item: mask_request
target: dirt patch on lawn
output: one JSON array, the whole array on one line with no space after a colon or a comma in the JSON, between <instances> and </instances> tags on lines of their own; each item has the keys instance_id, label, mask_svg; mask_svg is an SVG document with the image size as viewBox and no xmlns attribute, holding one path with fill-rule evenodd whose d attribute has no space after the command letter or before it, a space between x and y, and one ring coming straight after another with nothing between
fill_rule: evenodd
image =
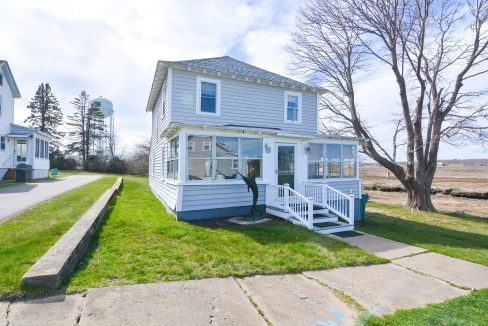
<instances>
[{"instance_id":1,"label":"dirt patch on lawn","mask_svg":"<svg viewBox=\"0 0 488 326\"><path fill-rule=\"evenodd\" d=\"M240 225L228 220L233 217L227 217L210 219L202 220L188 221L190 224L202 227L209 228L247 228L251 227L268 225L273 224L283 223L283 220L268 214L267 213L264 217L270 220L257 224L249 225Z\"/></svg>"}]
</instances>

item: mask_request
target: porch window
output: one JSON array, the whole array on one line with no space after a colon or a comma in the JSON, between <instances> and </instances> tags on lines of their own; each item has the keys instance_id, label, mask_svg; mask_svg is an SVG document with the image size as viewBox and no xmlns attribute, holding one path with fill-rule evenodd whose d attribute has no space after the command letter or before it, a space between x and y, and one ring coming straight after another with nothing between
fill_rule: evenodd
<instances>
[{"instance_id":1,"label":"porch window","mask_svg":"<svg viewBox=\"0 0 488 326\"><path fill-rule=\"evenodd\" d=\"M238 137L228 137L216 136L216 168L215 179L236 179L237 177L236 169L238 169Z\"/></svg>"},{"instance_id":2,"label":"porch window","mask_svg":"<svg viewBox=\"0 0 488 326\"><path fill-rule=\"evenodd\" d=\"M261 173L262 167L262 158L263 154L262 149L262 139L256 138L241 138L241 143L242 151L241 149L242 174L248 177L254 176L258 178L262 177Z\"/></svg>"},{"instance_id":3,"label":"porch window","mask_svg":"<svg viewBox=\"0 0 488 326\"><path fill-rule=\"evenodd\" d=\"M212 136L188 136L188 142L193 142L195 145L193 151L188 151L188 180L212 180L212 150L211 146L212 142ZM208 151L206 146L208 145Z\"/></svg>"},{"instance_id":4,"label":"porch window","mask_svg":"<svg viewBox=\"0 0 488 326\"><path fill-rule=\"evenodd\" d=\"M178 180L178 170L179 148L179 140L177 136L169 141L169 145L168 158L166 162L166 174L168 179Z\"/></svg>"},{"instance_id":5,"label":"porch window","mask_svg":"<svg viewBox=\"0 0 488 326\"><path fill-rule=\"evenodd\" d=\"M357 177L357 164L356 145L327 144L309 143L308 156L308 179L341 178L353 178Z\"/></svg>"},{"instance_id":6,"label":"porch window","mask_svg":"<svg viewBox=\"0 0 488 326\"><path fill-rule=\"evenodd\" d=\"M301 94L297 93L289 92L285 92L285 122L292 123L300 123L301 121Z\"/></svg>"},{"instance_id":7,"label":"porch window","mask_svg":"<svg viewBox=\"0 0 488 326\"><path fill-rule=\"evenodd\" d=\"M38 158L40 157L40 139L36 138L35 153L35 157Z\"/></svg>"},{"instance_id":8,"label":"porch window","mask_svg":"<svg viewBox=\"0 0 488 326\"><path fill-rule=\"evenodd\" d=\"M324 178L324 144L315 144L311 143L309 144L308 159L308 179L320 179Z\"/></svg>"},{"instance_id":9,"label":"porch window","mask_svg":"<svg viewBox=\"0 0 488 326\"><path fill-rule=\"evenodd\" d=\"M197 113L206 114L212 114L219 115L220 107L220 81L213 79L197 77L197 102L196 100L197 108Z\"/></svg>"},{"instance_id":10,"label":"porch window","mask_svg":"<svg viewBox=\"0 0 488 326\"><path fill-rule=\"evenodd\" d=\"M45 146L44 153L45 154L44 158L47 159L49 158L49 145L48 141L44 141L44 148Z\"/></svg>"},{"instance_id":11,"label":"porch window","mask_svg":"<svg viewBox=\"0 0 488 326\"><path fill-rule=\"evenodd\" d=\"M261 177L262 161L262 139L258 138L232 137L226 136L188 136L188 143L193 142L193 146L188 148L188 180L221 180L238 179L237 171L240 171L243 175Z\"/></svg>"},{"instance_id":12,"label":"porch window","mask_svg":"<svg viewBox=\"0 0 488 326\"><path fill-rule=\"evenodd\" d=\"M356 146L354 145L343 145L342 148L343 171L343 177L346 178L352 178L356 177Z\"/></svg>"},{"instance_id":13,"label":"porch window","mask_svg":"<svg viewBox=\"0 0 488 326\"><path fill-rule=\"evenodd\" d=\"M341 145L339 144L327 144L327 177L330 178L340 178L341 176Z\"/></svg>"},{"instance_id":14,"label":"porch window","mask_svg":"<svg viewBox=\"0 0 488 326\"><path fill-rule=\"evenodd\" d=\"M0 136L0 149L1 151L5 151L6 146L5 141L5 139L6 141L5 136Z\"/></svg>"}]
</instances>

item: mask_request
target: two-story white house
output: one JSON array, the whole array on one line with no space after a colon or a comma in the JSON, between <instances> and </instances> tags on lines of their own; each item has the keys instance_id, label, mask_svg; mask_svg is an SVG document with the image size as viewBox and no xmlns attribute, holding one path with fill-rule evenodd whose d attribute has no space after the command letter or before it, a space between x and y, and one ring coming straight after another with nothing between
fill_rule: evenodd
<instances>
[{"instance_id":1,"label":"two-story white house","mask_svg":"<svg viewBox=\"0 0 488 326\"><path fill-rule=\"evenodd\" d=\"M7 61L0 59L0 180L15 180L15 170L18 164L26 164L32 166L32 178L36 179L48 177L49 163L49 135L31 128L14 124L14 98L20 98L20 93L10 68Z\"/></svg>"},{"instance_id":2,"label":"two-story white house","mask_svg":"<svg viewBox=\"0 0 488 326\"><path fill-rule=\"evenodd\" d=\"M311 86L256 67L230 57L226 57L180 61L158 61L146 109L152 113L152 130L150 160L150 187L166 208L180 220L191 220L244 215L250 210L252 195L236 171L248 176L256 175L259 189L258 203L263 211L323 233L353 230L355 206L361 190L358 167L356 139L324 135L319 132L318 101L323 89Z\"/></svg>"}]
</instances>

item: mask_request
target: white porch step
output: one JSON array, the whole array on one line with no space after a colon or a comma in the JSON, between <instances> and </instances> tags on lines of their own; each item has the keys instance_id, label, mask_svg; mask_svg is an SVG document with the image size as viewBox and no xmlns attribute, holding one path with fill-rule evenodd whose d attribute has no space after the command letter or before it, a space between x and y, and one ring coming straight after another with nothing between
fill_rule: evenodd
<instances>
[{"instance_id":1,"label":"white porch step","mask_svg":"<svg viewBox=\"0 0 488 326\"><path fill-rule=\"evenodd\" d=\"M318 218L314 218L313 222L314 224L330 222L338 222L338 218L337 216L335 217L330 217Z\"/></svg>"},{"instance_id":2,"label":"white porch step","mask_svg":"<svg viewBox=\"0 0 488 326\"><path fill-rule=\"evenodd\" d=\"M315 228L314 226L314 231L321 234L330 234L339 232L350 231L354 230L354 225L352 225L345 223L339 222L338 225L334 226L319 228L320 227Z\"/></svg>"}]
</instances>

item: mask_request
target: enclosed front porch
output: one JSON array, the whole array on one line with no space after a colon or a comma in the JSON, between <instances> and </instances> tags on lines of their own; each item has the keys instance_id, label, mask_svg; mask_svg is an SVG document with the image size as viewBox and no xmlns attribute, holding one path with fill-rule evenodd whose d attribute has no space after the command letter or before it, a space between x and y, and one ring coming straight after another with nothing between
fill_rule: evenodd
<instances>
[{"instance_id":1,"label":"enclosed front porch","mask_svg":"<svg viewBox=\"0 0 488 326\"><path fill-rule=\"evenodd\" d=\"M48 178L49 165L49 142L50 136L34 129L16 125L11 125L11 132L2 137L2 143L1 147L4 148L0 170L0 181L11 181L16 180L16 171L19 167L23 167L27 166L28 169L32 169L32 179Z\"/></svg>"}]
</instances>

